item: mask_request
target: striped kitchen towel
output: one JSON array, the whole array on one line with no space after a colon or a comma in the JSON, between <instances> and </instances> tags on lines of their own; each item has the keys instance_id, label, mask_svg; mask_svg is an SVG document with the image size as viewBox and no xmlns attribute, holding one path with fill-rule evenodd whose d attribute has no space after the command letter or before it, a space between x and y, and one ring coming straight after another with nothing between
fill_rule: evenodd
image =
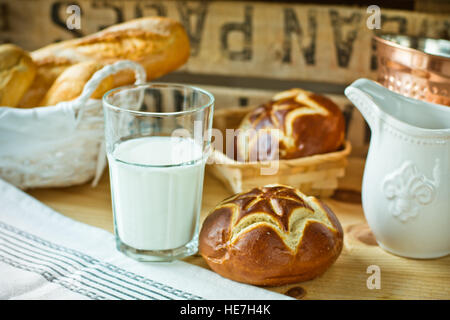
<instances>
[{"instance_id":1,"label":"striped kitchen towel","mask_svg":"<svg viewBox=\"0 0 450 320\"><path fill-rule=\"evenodd\" d=\"M263 300L288 299L289 297L260 288L235 282L221 277L213 272L181 261L166 263L146 263L134 261L116 250L114 236L108 232L70 219L56 212L20 190L0 179L0 299L150 299L154 300L187 299L259 299Z\"/></svg>"}]
</instances>

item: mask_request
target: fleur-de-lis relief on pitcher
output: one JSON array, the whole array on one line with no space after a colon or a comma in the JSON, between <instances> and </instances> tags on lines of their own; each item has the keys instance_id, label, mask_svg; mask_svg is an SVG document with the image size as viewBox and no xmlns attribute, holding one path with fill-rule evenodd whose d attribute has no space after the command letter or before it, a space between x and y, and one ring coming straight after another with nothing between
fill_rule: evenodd
<instances>
[{"instance_id":1,"label":"fleur-de-lis relief on pitcher","mask_svg":"<svg viewBox=\"0 0 450 320\"><path fill-rule=\"evenodd\" d=\"M421 207L430 204L436 197L437 190L439 186L439 181L440 161L436 158L433 170L433 179L429 179L423 174L419 170L415 164L411 161L405 161L402 166L390 174L386 176L382 183L382 190L389 202L388 207L389 212L395 217L404 222L411 218L415 217L419 212Z\"/></svg>"}]
</instances>

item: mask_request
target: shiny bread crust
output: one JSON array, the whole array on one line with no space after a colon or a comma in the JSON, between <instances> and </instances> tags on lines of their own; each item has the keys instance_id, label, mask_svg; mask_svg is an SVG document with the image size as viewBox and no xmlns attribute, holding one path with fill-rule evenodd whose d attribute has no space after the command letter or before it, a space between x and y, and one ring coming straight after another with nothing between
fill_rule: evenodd
<instances>
[{"instance_id":1,"label":"shiny bread crust","mask_svg":"<svg viewBox=\"0 0 450 320\"><path fill-rule=\"evenodd\" d=\"M271 185L241 193L223 201L210 213L203 223L199 238L199 252L214 271L229 279L254 285L275 286L313 279L327 270L339 256L343 246L343 230L334 213L321 201L313 197L308 197L292 187L280 185Z\"/></svg>"},{"instance_id":2,"label":"shiny bread crust","mask_svg":"<svg viewBox=\"0 0 450 320\"><path fill-rule=\"evenodd\" d=\"M345 137L345 123L343 115L338 106L328 98L302 89L291 89L277 94L268 102L261 105L246 115L239 126L241 130L237 138L237 155L236 160L243 161L256 161L275 160L277 156L281 159L292 159L336 151L343 146ZM260 148L270 148L272 138L278 142L278 152L268 150L261 153ZM253 129L257 134L245 139L247 129ZM272 128L278 133L278 137L270 133Z\"/></svg>"}]
</instances>

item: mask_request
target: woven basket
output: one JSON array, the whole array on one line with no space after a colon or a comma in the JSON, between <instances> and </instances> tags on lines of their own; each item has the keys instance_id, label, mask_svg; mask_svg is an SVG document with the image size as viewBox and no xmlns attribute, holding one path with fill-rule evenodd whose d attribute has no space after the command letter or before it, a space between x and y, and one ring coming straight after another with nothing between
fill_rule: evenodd
<instances>
[{"instance_id":1,"label":"woven basket","mask_svg":"<svg viewBox=\"0 0 450 320\"><path fill-rule=\"evenodd\" d=\"M338 186L338 178L343 177L345 173L345 168L347 164L347 157L351 150L351 144L347 141L341 150L334 152L295 159L287 160L279 160L277 173L273 175L265 175L261 174L261 168L266 168L274 164L269 161L263 162L238 162L228 157L222 152L217 150L213 150L207 166L209 172L223 182L229 191L236 193L269 184L279 183L299 188L305 194L323 197L330 197ZM214 118L213 127L220 130L225 138L225 129L236 129L245 115L253 108L249 107L244 107L223 109L215 112Z\"/></svg>"},{"instance_id":2,"label":"woven basket","mask_svg":"<svg viewBox=\"0 0 450 320\"><path fill-rule=\"evenodd\" d=\"M146 75L144 68L135 62L124 60L107 66L96 72L86 84L81 95L77 99L67 102L62 102L54 106L50 106L27 109L0 107L0 177L21 188L69 186L84 183L94 178L93 185L97 183L106 165L102 104L101 100L90 99L93 93L104 78L123 70L128 69L134 70L136 74L136 83L145 83Z\"/></svg>"}]
</instances>

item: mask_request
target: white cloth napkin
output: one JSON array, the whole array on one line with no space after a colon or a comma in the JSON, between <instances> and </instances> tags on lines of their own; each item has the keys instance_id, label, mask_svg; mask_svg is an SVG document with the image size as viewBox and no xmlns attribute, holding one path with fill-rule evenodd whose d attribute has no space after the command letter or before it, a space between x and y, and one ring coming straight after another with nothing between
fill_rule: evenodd
<instances>
[{"instance_id":1,"label":"white cloth napkin","mask_svg":"<svg viewBox=\"0 0 450 320\"><path fill-rule=\"evenodd\" d=\"M289 297L253 286L242 284L226 279L211 271L180 261L165 263L144 263L135 261L116 250L114 236L106 231L74 221L56 212L15 187L0 179L0 299L154 299L158 300L173 299L259 299L264 300L289 299Z\"/></svg>"}]
</instances>

